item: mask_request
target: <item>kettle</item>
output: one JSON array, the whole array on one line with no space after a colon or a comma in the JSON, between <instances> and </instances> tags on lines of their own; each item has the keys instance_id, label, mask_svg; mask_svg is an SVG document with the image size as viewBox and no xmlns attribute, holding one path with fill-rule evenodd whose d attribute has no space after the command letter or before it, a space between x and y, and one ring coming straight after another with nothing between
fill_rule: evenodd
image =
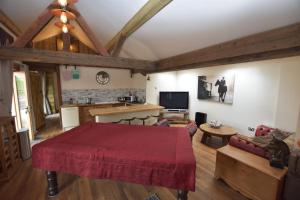
<instances>
[{"instance_id":1,"label":"kettle","mask_svg":"<svg viewBox=\"0 0 300 200\"><path fill-rule=\"evenodd\" d=\"M92 100L92 98L88 97L86 99L86 104L91 104Z\"/></svg>"}]
</instances>

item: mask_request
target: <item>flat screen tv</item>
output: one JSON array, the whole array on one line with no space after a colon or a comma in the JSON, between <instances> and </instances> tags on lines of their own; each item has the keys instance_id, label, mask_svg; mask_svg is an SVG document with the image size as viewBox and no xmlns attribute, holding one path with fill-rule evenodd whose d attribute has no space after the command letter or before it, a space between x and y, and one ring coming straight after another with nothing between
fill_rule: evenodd
<instances>
[{"instance_id":1,"label":"flat screen tv","mask_svg":"<svg viewBox=\"0 0 300 200\"><path fill-rule=\"evenodd\" d=\"M187 110L189 106L189 92L169 92L165 91L159 93L159 105L165 107L165 109L172 110L172 109L177 110Z\"/></svg>"}]
</instances>

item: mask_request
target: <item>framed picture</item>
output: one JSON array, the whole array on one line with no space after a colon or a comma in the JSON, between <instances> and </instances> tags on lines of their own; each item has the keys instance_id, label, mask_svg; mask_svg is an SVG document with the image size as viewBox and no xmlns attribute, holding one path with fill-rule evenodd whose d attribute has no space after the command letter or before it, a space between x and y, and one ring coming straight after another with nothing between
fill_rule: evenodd
<instances>
[{"instance_id":1,"label":"framed picture","mask_svg":"<svg viewBox=\"0 0 300 200\"><path fill-rule=\"evenodd\" d=\"M235 79L234 75L226 75L222 76L198 76L198 99L201 100L205 100L222 103L227 104L233 104L234 90L234 83Z\"/></svg>"}]
</instances>

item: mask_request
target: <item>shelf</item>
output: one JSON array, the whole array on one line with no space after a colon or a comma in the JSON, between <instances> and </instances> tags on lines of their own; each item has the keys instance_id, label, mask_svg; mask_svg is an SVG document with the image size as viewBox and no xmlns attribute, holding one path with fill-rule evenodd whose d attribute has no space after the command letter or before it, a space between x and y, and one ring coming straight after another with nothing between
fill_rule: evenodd
<instances>
[{"instance_id":1,"label":"shelf","mask_svg":"<svg viewBox=\"0 0 300 200\"><path fill-rule=\"evenodd\" d=\"M170 113L177 114L189 114L189 112L187 111L183 112L177 111L161 111L160 113L167 114L168 113L172 114Z\"/></svg>"},{"instance_id":2,"label":"shelf","mask_svg":"<svg viewBox=\"0 0 300 200\"><path fill-rule=\"evenodd\" d=\"M0 181L5 180L9 180L10 178L19 167L21 163L21 159L20 155L19 146L18 140L14 125L14 118L10 117L0 117L0 145L0 155L3 156L0 163Z\"/></svg>"},{"instance_id":3,"label":"shelf","mask_svg":"<svg viewBox=\"0 0 300 200\"><path fill-rule=\"evenodd\" d=\"M161 118L165 118L166 119L172 124L188 124L190 122L189 117L189 112L187 111L183 112L177 111L179 112L173 111L161 111L160 114Z\"/></svg>"}]
</instances>

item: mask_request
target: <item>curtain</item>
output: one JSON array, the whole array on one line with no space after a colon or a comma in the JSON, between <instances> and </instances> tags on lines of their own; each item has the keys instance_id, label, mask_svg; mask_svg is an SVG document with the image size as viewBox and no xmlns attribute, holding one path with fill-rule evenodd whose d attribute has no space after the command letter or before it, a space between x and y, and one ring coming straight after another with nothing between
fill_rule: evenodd
<instances>
[{"instance_id":1,"label":"curtain","mask_svg":"<svg viewBox=\"0 0 300 200\"><path fill-rule=\"evenodd\" d=\"M46 72L41 72L42 81L42 85L43 101L44 113L45 115L49 115L52 114L50 105L49 100L47 96L47 83Z\"/></svg>"},{"instance_id":2,"label":"curtain","mask_svg":"<svg viewBox=\"0 0 300 200\"><path fill-rule=\"evenodd\" d=\"M11 116L12 101L13 91L13 62L9 60L0 60L0 116Z\"/></svg>"}]
</instances>

